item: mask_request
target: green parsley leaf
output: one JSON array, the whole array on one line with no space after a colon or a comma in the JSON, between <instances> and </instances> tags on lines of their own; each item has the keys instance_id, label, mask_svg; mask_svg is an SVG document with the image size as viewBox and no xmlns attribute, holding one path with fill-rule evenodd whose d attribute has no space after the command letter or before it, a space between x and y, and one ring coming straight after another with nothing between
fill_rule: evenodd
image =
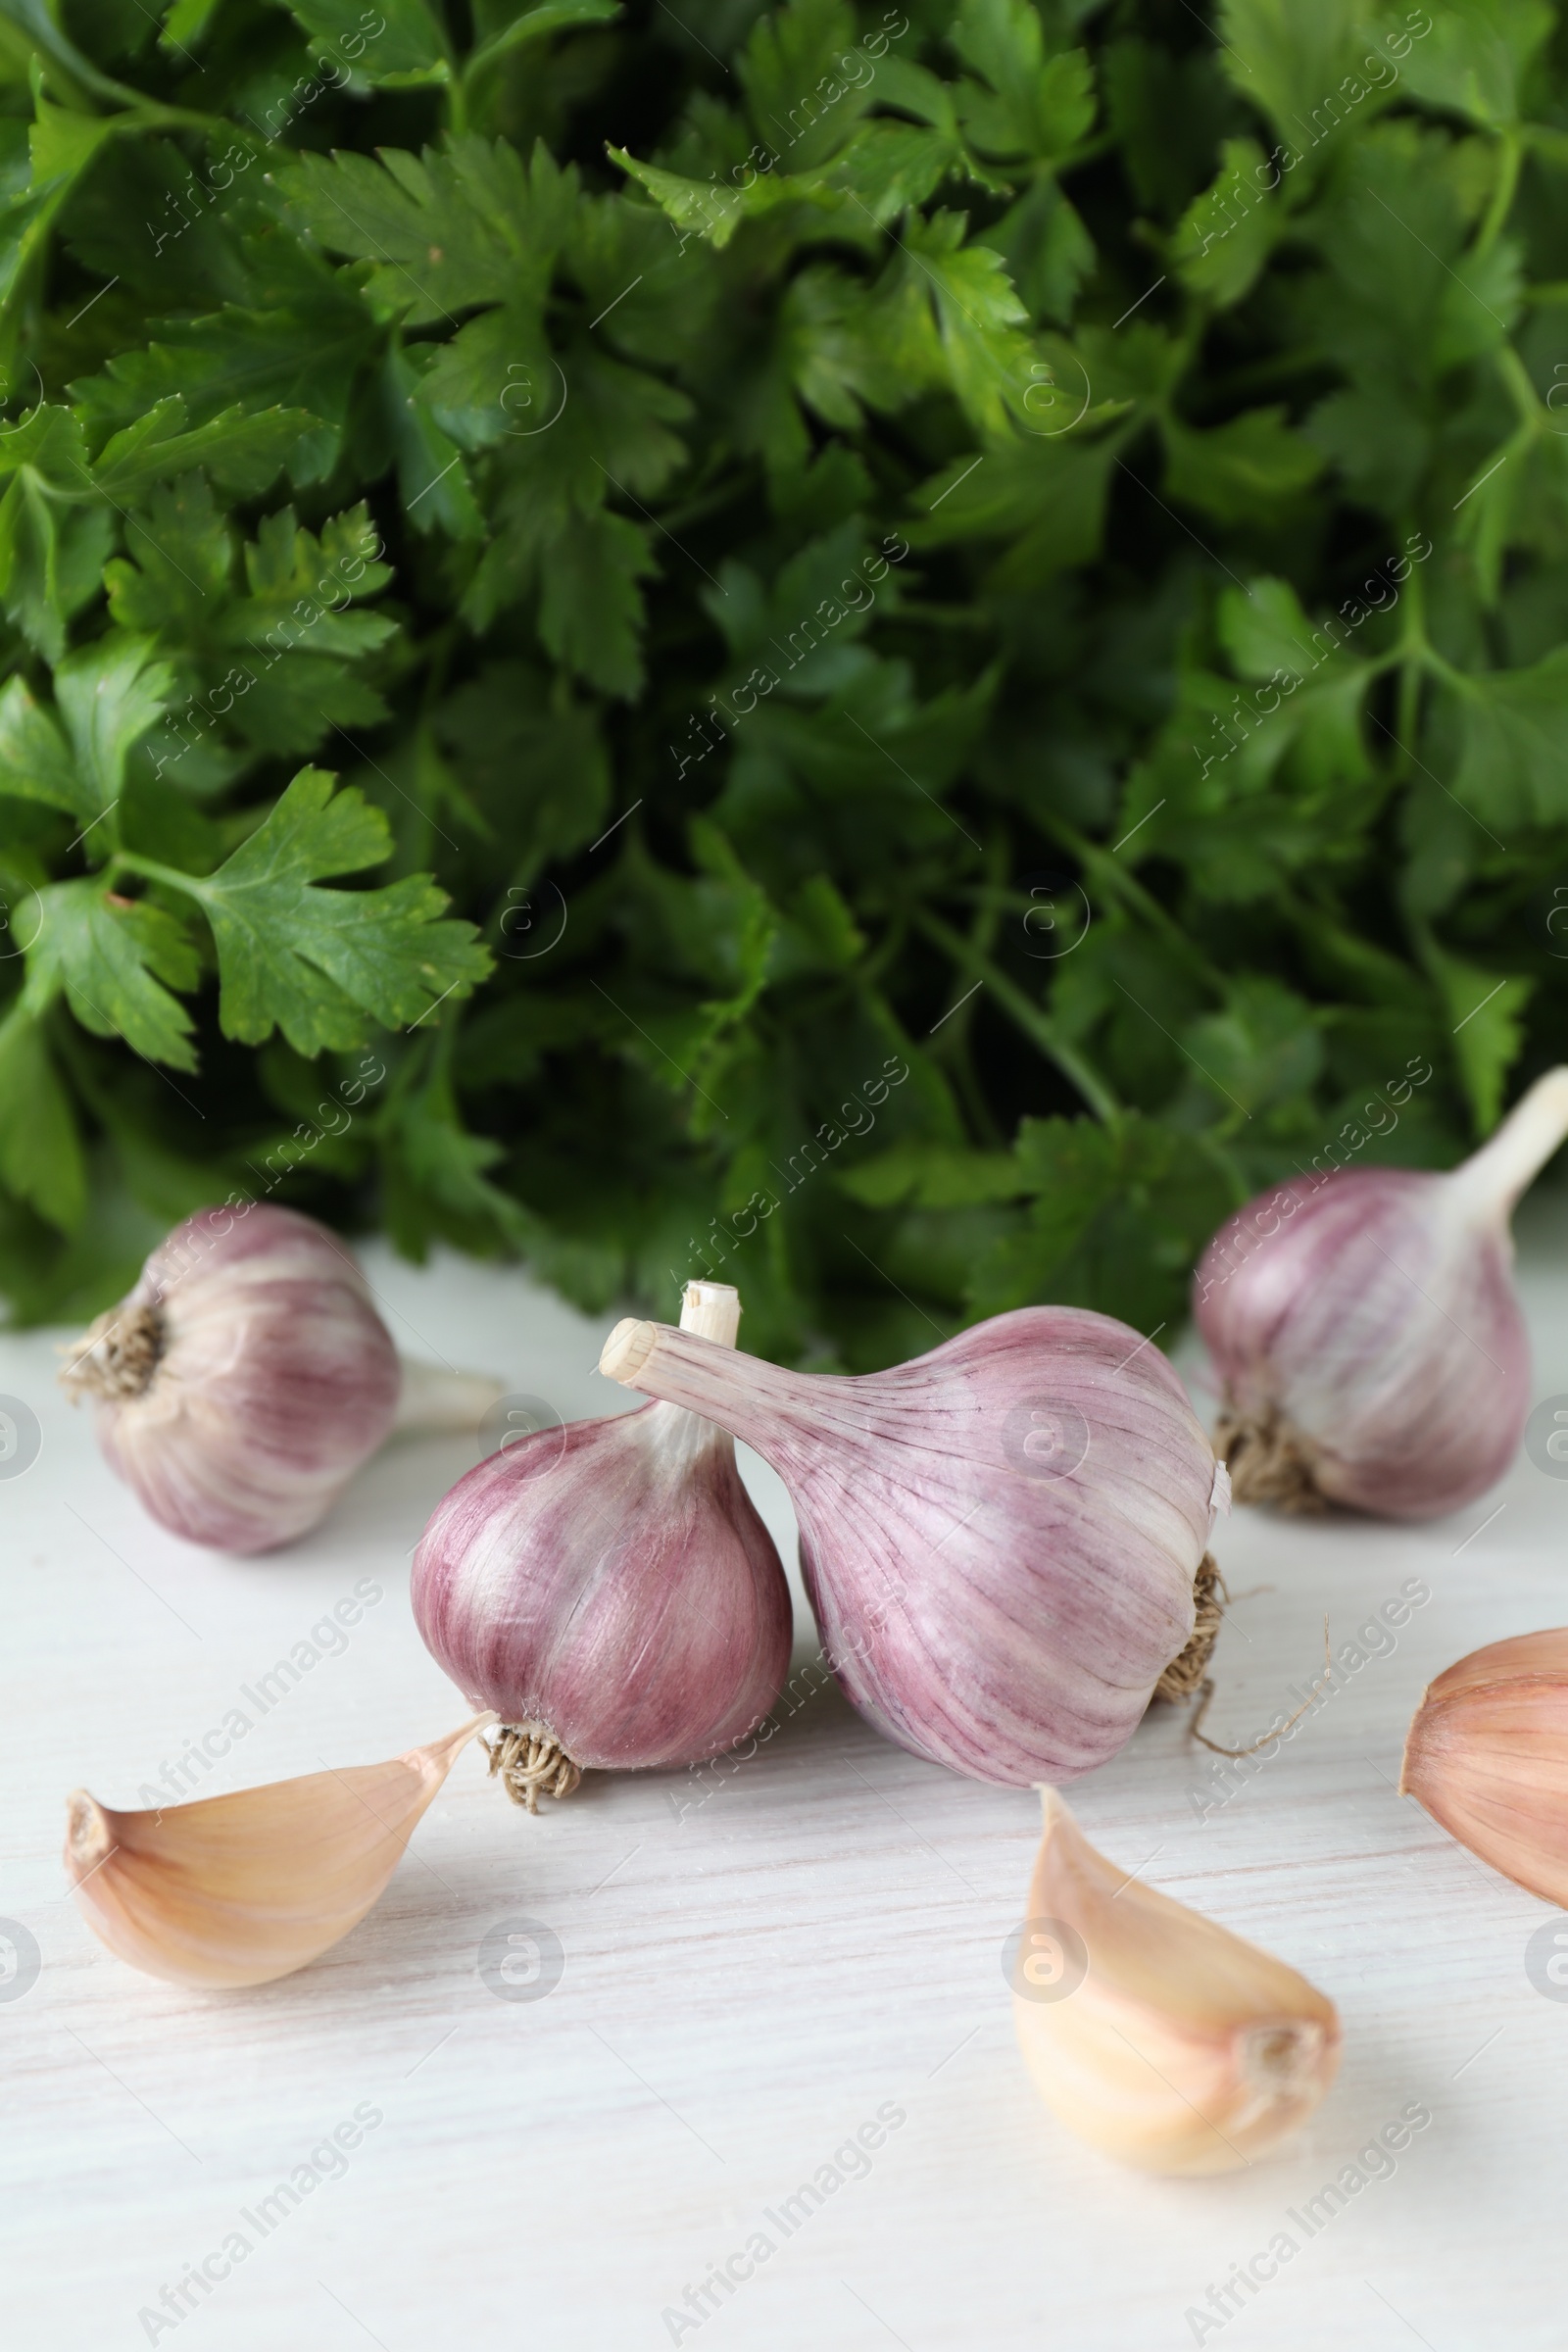
<instances>
[{"instance_id":1,"label":"green parsley leaf","mask_svg":"<svg viewBox=\"0 0 1568 2352\"><path fill-rule=\"evenodd\" d=\"M1536 985L1530 978L1498 975L1429 946L1427 959L1445 999L1461 1080L1473 1113L1477 1134L1485 1137L1497 1122L1507 1075L1524 1044L1523 1013Z\"/></svg>"},{"instance_id":2,"label":"green parsley leaf","mask_svg":"<svg viewBox=\"0 0 1568 2352\"><path fill-rule=\"evenodd\" d=\"M39 1022L20 1004L14 1004L0 1024L0 1181L15 1198L28 1203L45 1220L69 1235L79 1226L86 1207L85 1164L70 1098L55 1069Z\"/></svg>"},{"instance_id":3,"label":"green parsley leaf","mask_svg":"<svg viewBox=\"0 0 1568 2352\"><path fill-rule=\"evenodd\" d=\"M57 662L65 653L67 625L97 592L113 533L113 514L91 499L85 437L80 422L66 409L44 403L0 437L0 479L7 485L0 499L0 598L10 618L22 628L34 649Z\"/></svg>"},{"instance_id":4,"label":"green parsley leaf","mask_svg":"<svg viewBox=\"0 0 1568 2352\"><path fill-rule=\"evenodd\" d=\"M195 1069L191 1017L169 989L187 991L197 986L200 962L187 934L173 917L153 905L129 901L106 889L96 878L52 884L42 891L39 929L27 953L27 977L22 1006L37 1018L62 991L79 1024L98 1037L122 1036L136 1054L185 1070Z\"/></svg>"},{"instance_id":5,"label":"green parsley leaf","mask_svg":"<svg viewBox=\"0 0 1568 2352\"><path fill-rule=\"evenodd\" d=\"M370 892L321 889L320 881L382 862L392 846L385 818L354 789L336 791L331 775L302 769L265 821L214 874L203 879L161 875L197 901L212 927L221 978L220 1017L225 1036L259 1045L278 1028L296 1052L308 1055L355 1047L368 1035L368 1016L390 1028L416 1026L451 997L466 993L490 968L470 923L440 919L447 898L424 877L412 877Z\"/></svg>"}]
</instances>

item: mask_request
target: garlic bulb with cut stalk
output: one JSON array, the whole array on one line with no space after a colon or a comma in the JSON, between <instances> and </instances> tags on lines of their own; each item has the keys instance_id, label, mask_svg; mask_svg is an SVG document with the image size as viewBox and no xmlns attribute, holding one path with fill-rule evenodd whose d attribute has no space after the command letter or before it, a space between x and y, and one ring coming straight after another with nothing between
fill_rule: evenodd
<instances>
[{"instance_id":1,"label":"garlic bulb with cut stalk","mask_svg":"<svg viewBox=\"0 0 1568 2352\"><path fill-rule=\"evenodd\" d=\"M417 1626L433 1655L473 1704L494 1709L504 1725L490 1751L510 1794L535 1812L538 1793L569 1794L584 1767L619 1770L690 1764L711 1758L753 1731L776 1700L787 1670L793 1621L789 1590L773 1543L741 1483L730 1436L691 1412L666 1404L533 1433L478 1465L437 1506L414 1559L412 1597ZM731 1355L741 1308L735 1289L720 1283L687 1285L681 1322L717 1355Z\"/></svg>"},{"instance_id":2,"label":"garlic bulb with cut stalk","mask_svg":"<svg viewBox=\"0 0 1568 2352\"><path fill-rule=\"evenodd\" d=\"M1225 1392L1217 1444L1228 1460L1237 1499L1312 1510L1330 1501L1393 1518L1430 1518L1469 1502L1502 1475L1517 1451L1529 1408L1530 1348L1511 1280L1510 1210L1568 1131L1568 1066L1540 1079L1482 1149L1447 1175L1379 1167L1292 1180L1245 1208L1213 1237L1194 1279L1194 1313Z\"/></svg>"},{"instance_id":3,"label":"garlic bulb with cut stalk","mask_svg":"<svg viewBox=\"0 0 1568 2352\"><path fill-rule=\"evenodd\" d=\"M609 1338L600 1366L611 1378L721 1422L778 1470L797 1507L802 1566L831 1666L850 1700L884 1734L912 1751L982 1781L1009 1787L1069 1780L1104 1761L1126 1742L1162 1680L1169 1696L1194 1687L1195 1585L1226 1481L1175 1371L1135 1330L1085 1309L1036 1306L998 1316L906 1364L870 1377L801 1375L656 1323L623 1321ZM1211 1616L1200 1643L1205 1657L1215 1627Z\"/></svg>"},{"instance_id":4,"label":"garlic bulb with cut stalk","mask_svg":"<svg viewBox=\"0 0 1568 2352\"><path fill-rule=\"evenodd\" d=\"M1469 1654L1438 1677L1425 1692L1407 1734L1400 1784L1454 1838L1505 1877L1559 1908L1568 1908L1568 1629L1554 1629L1500 1641Z\"/></svg>"},{"instance_id":5,"label":"garlic bulb with cut stalk","mask_svg":"<svg viewBox=\"0 0 1568 2352\"><path fill-rule=\"evenodd\" d=\"M1334 2079L1342 2051L1334 2005L1288 1965L1110 1864L1087 1840L1058 1794L1043 1788L1045 1829L1012 1970L1015 2026L1029 2070L1045 2101L1072 2132L1125 2163L1165 2174L1203 2175L1239 2168L1273 2147L1310 2116Z\"/></svg>"},{"instance_id":6,"label":"garlic bulb with cut stalk","mask_svg":"<svg viewBox=\"0 0 1568 2352\"><path fill-rule=\"evenodd\" d=\"M114 1811L79 1789L69 1798L66 1865L87 1922L110 1950L146 1974L181 1984L224 1988L263 1984L300 1969L346 1936L368 1913L386 1886L413 1832L466 1744L490 1718L482 1714L452 1735L383 1764L327 1771L153 1811Z\"/></svg>"},{"instance_id":7,"label":"garlic bulb with cut stalk","mask_svg":"<svg viewBox=\"0 0 1568 2352\"><path fill-rule=\"evenodd\" d=\"M395 1427L473 1430L502 1393L501 1382L401 1361L354 1257L335 1234L304 1214L266 1203L197 1212L151 1253L133 1291L69 1348L60 1381L73 1396L96 1399L98 1440L106 1458L156 1520L178 1536L232 1552L253 1553L286 1544L320 1522L359 1468Z\"/></svg>"}]
</instances>

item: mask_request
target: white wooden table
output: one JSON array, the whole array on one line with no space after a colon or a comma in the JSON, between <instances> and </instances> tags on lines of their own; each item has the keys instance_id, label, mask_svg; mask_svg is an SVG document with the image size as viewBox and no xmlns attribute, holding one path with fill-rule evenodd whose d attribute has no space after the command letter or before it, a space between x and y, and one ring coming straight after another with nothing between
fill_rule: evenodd
<instances>
[{"instance_id":1,"label":"white wooden table","mask_svg":"<svg viewBox=\"0 0 1568 2352\"><path fill-rule=\"evenodd\" d=\"M1038 2103L1017 2058L1000 1955L1022 1909L1037 1835L1036 1799L964 1782L884 1743L824 1690L705 1802L687 1775L590 1777L573 1799L528 1820L466 1753L370 1918L315 1967L253 1993L198 1996L142 1978L100 1947L69 1899L58 1855L71 1785L124 1805L367 1577L384 1595L202 1783L207 1791L391 1754L457 1725L466 1711L418 1642L406 1603L408 1558L428 1511L477 1449L426 1439L387 1451L318 1533L281 1557L239 1563L179 1544L143 1518L53 1386L53 1334L0 1337L0 1386L39 1414L42 1455L0 1487L5 1757L0 1913L37 1942L37 1981L1 2006L6 2343L22 2352L106 2352L155 2341L187 2352L437 2352L486 2343L591 2352L700 2343L703 2352L1113 2352L1183 2346L1554 2351L1568 2335L1560 2285L1568 2010L1526 1976L1525 1944L1551 1912L1475 1863L1395 1789L1404 1725L1426 1680L1479 1642L1568 1619L1568 1487L1522 1459L1493 1495L1435 1527L1288 1523L1239 1511L1215 1545L1238 1601L1219 1649L1214 1733L1241 1745L1319 1670L1325 1608L1337 1645L1413 1576L1433 1597L1230 1801L1200 1810L1211 1763L1163 1709L1071 1801L1105 1853L1287 1957L1340 2004L1347 2040L1342 2078L1299 2142L1241 2176L1175 2183L1129 2174L1070 2139ZM418 1272L374 1250L368 1262L402 1347L502 1375L573 1417L633 1402L593 1373L602 1331L516 1276L446 1258ZM1568 1389L1568 1213L1549 1200L1528 1206L1521 1241L1540 1397ZM1288 2219L1411 2101L1431 2109L1431 2126L1309 2240ZM524 1919L559 1937L564 1973L546 1998L499 1998L476 1972L482 1938ZM1298 2250L1221 2326L1208 2291L1285 2230ZM206 2258L223 2277L175 2323L160 2297ZM775 1480L752 1462L753 1488L792 1562L791 1516ZM256 2209L304 2165L318 2182L262 2234ZM357 2110L380 2115L341 2169L318 2150ZM726 2261L740 2280L696 2323L685 2296ZM818 2209L779 2209L826 2167L844 2176ZM882 2111L875 2153L832 2161ZM816 1649L801 1603L798 1663Z\"/></svg>"}]
</instances>

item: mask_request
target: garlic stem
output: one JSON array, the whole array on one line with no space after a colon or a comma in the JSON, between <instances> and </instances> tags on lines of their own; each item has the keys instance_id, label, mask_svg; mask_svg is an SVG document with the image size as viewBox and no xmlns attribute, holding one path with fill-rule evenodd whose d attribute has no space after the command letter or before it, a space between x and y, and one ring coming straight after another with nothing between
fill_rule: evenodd
<instances>
[{"instance_id":1,"label":"garlic stem","mask_svg":"<svg viewBox=\"0 0 1568 2352\"><path fill-rule=\"evenodd\" d=\"M734 1436L767 1452L766 1439L780 1418L800 1414L803 1425L816 1431L835 1421L858 1436L864 1433L864 1411L855 1409L855 1381L834 1375L798 1375L760 1358L747 1358L744 1378L738 1377L732 1345L720 1348L686 1323L684 1310L681 1328L627 1318L615 1327L605 1344L598 1369L627 1387L719 1423ZM833 1411L841 1393L845 1393L842 1412Z\"/></svg>"},{"instance_id":2,"label":"garlic stem","mask_svg":"<svg viewBox=\"0 0 1568 2352\"><path fill-rule=\"evenodd\" d=\"M1450 1198L1473 1221L1504 1224L1517 1200L1568 1135L1568 1065L1560 1065L1542 1076L1507 1115L1491 1140L1449 1176Z\"/></svg>"},{"instance_id":3,"label":"garlic stem","mask_svg":"<svg viewBox=\"0 0 1568 2352\"><path fill-rule=\"evenodd\" d=\"M714 1282L691 1281L684 1287L679 1327L730 1348L736 1347L741 1309L738 1290L733 1286Z\"/></svg>"},{"instance_id":4,"label":"garlic stem","mask_svg":"<svg viewBox=\"0 0 1568 2352\"><path fill-rule=\"evenodd\" d=\"M464 1373L446 1367L399 1356L402 1381L392 1431L438 1432L476 1431L486 1412L507 1393L505 1383L491 1376Z\"/></svg>"},{"instance_id":5,"label":"garlic stem","mask_svg":"<svg viewBox=\"0 0 1568 2352\"><path fill-rule=\"evenodd\" d=\"M656 1347L661 1327L651 1322L625 1317L613 1328L603 1348L599 1367L602 1374L627 1386L637 1386L639 1376Z\"/></svg>"}]
</instances>

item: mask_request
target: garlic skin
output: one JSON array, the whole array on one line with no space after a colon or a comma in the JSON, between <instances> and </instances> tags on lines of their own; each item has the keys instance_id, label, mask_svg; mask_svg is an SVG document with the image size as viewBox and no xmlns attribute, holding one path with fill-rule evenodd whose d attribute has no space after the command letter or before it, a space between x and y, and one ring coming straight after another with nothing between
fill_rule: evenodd
<instances>
[{"instance_id":1,"label":"garlic skin","mask_svg":"<svg viewBox=\"0 0 1568 2352\"><path fill-rule=\"evenodd\" d=\"M1407 1736L1399 1786L1462 1844L1496 1871L1543 1899L1568 1910L1568 1629L1553 1629L1498 1642L1469 1654L1437 1678L1425 1692Z\"/></svg>"},{"instance_id":2,"label":"garlic skin","mask_svg":"<svg viewBox=\"0 0 1568 2352\"><path fill-rule=\"evenodd\" d=\"M489 1718L481 1715L449 1736L386 1763L319 1773L159 1810L123 1812L101 1806L83 1789L69 1797L65 1861L79 1906L94 1932L112 1951L145 1974L183 1985L227 1989L270 1983L307 1965L349 1933L380 1897L416 1827L465 1745Z\"/></svg>"},{"instance_id":3,"label":"garlic skin","mask_svg":"<svg viewBox=\"0 0 1568 2352\"><path fill-rule=\"evenodd\" d=\"M1398 1520L1435 1517L1474 1499L1502 1476L1517 1450L1531 1402L1529 1344L1511 1280L1513 1204L1568 1132L1568 1067L1540 1079L1479 1152L1447 1175L1373 1168L1292 1180L1250 1204L1214 1236L1195 1276L1192 1305L1226 1397L1217 1443L1229 1461L1237 1499L1300 1510L1336 1503Z\"/></svg>"},{"instance_id":4,"label":"garlic skin","mask_svg":"<svg viewBox=\"0 0 1568 2352\"><path fill-rule=\"evenodd\" d=\"M476 1466L437 1506L414 1559L412 1597L416 1626L434 1657L474 1705L493 1708L506 1728L491 1752L509 1792L533 1812L539 1792L569 1794L583 1767L619 1771L683 1765L711 1758L754 1730L776 1700L788 1670L792 1602L778 1554L740 1479L729 1435L672 1404L533 1433ZM691 1283L684 1298L683 1325L714 1334L702 1345L730 1355L740 1313L737 1292L724 1284Z\"/></svg>"},{"instance_id":5,"label":"garlic skin","mask_svg":"<svg viewBox=\"0 0 1568 2352\"><path fill-rule=\"evenodd\" d=\"M1077 2135L1128 2165L1162 2174L1200 2176L1237 2169L1276 2146L1311 2114L1336 2076L1342 2037L1335 2006L1285 1963L1116 1868L1090 1845L1055 1790L1042 1789L1045 1822L1013 1981L1014 2023L1029 2071L1045 2102ZM1055 1983L1067 1986L1086 1957L1087 1969L1077 1984L1051 1998ZM1079 1940L1073 1951L1053 1931L1065 1928Z\"/></svg>"},{"instance_id":6,"label":"garlic skin","mask_svg":"<svg viewBox=\"0 0 1568 2352\"><path fill-rule=\"evenodd\" d=\"M1117 1753L1142 1718L1156 1684L1195 1633L1194 1586L1225 1481L1175 1370L1132 1329L1087 1310L1036 1306L997 1316L909 1363L870 1377L801 1375L655 1323L623 1321L607 1342L600 1369L624 1384L711 1417L755 1447L782 1476L798 1512L802 1565L829 1663L851 1702L889 1739L922 1756L994 1786L1071 1780Z\"/></svg>"},{"instance_id":7,"label":"garlic skin","mask_svg":"<svg viewBox=\"0 0 1568 2352\"><path fill-rule=\"evenodd\" d=\"M187 1540L236 1553L256 1553L289 1543L320 1522L361 1465L397 1426L474 1427L502 1384L401 1363L354 1257L336 1234L299 1212L267 1203L197 1212L151 1253L133 1291L71 1347L60 1378L68 1393L96 1399L98 1441L108 1462L161 1525Z\"/></svg>"}]
</instances>

